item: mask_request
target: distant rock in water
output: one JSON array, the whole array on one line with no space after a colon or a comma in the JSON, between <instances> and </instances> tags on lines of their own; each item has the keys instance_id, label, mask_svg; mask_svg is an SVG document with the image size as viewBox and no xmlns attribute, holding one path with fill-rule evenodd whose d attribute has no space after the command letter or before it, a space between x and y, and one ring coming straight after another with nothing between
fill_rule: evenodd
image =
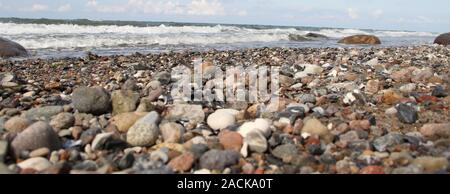
<instances>
[{"instance_id":1,"label":"distant rock in water","mask_svg":"<svg viewBox=\"0 0 450 194\"><path fill-rule=\"evenodd\" d=\"M450 45L450 33L445 33L440 35L435 39L434 43L436 44L445 45L445 46Z\"/></svg>"},{"instance_id":2,"label":"distant rock in water","mask_svg":"<svg viewBox=\"0 0 450 194\"><path fill-rule=\"evenodd\" d=\"M372 45L381 44L381 42L379 38L375 36L371 35L356 35L352 36L346 37L342 39L337 43L346 44L367 44Z\"/></svg>"},{"instance_id":3,"label":"distant rock in water","mask_svg":"<svg viewBox=\"0 0 450 194\"><path fill-rule=\"evenodd\" d=\"M17 43L0 37L0 57L10 57L27 56L28 54L27 50L24 47Z\"/></svg>"},{"instance_id":4,"label":"distant rock in water","mask_svg":"<svg viewBox=\"0 0 450 194\"><path fill-rule=\"evenodd\" d=\"M289 34L289 40L292 41L302 42L305 41L310 41L312 40L305 37L305 36L294 34Z\"/></svg>"},{"instance_id":5,"label":"distant rock in water","mask_svg":"<svg viewBox=\"0 0 450 194\"><path fill-rule=\"evenodd\" d=\"M328 39L328 37L324 35L316 33L307 33L305 36L305 37L315 39Z\"/></svg>"}]
</instances>

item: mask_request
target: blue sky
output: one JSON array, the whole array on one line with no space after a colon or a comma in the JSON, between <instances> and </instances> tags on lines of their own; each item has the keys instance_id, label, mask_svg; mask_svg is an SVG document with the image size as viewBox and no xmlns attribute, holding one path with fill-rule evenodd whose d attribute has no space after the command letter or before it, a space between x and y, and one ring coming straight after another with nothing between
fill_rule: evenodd
<instances>
[{"instance_id":1,"label":"blue sky","mask_svg":"<svg viewBox=\"0 0 450 194\"><path fill-rule=\"evenodd\" d=\"M57 0L0 0L0 17L52 18L69 19L83 18L101 20L129 20L152 21L199 22L257 24L282 25L328 27L361 28L445 32L450 31L450 0L444 0L307 0Z\"/></svg>"}]
</instances>

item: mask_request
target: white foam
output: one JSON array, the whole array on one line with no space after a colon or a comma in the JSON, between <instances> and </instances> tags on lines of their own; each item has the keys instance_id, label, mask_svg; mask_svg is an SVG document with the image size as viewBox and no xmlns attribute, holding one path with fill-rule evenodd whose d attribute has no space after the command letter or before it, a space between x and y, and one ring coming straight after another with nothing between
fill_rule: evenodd
<instances>
[{"instance_id":1,"label":"white foam","mask_svg":"<svg viewBox=\"0 0 450 194\"><path fill-rule=\"evenodd\" d=\"M292 34L304 35L311 31L302 31L292 28L253 29L235 26L164 26L166 25L144 27L104 25L102 26L89 26L66 24L51 25L39 24L28 24L0 23L0 37L4 37L9 38L21 44L28 49L55 48L75 48L98 47L119 47L125 45L131 46L148 45L197 45L220 44L246 43L259 42L272 42L289 41L289 35ZM432 33L422 32L373 31L372 33L356 29L324 29L314 32L333 38L340 38L346 36L358 34L373 34L382 37L432 36L436 35Z\"/></svg>"},{"instance_id":2,"label":"white foam","mask_svg":"<svg viewBox=\"0 0 450 194\"><path fill-rule=\"evenodd\" d=\"M438 35L437 33L425 32L421 32L401 31L374 31L372 32L355 29L324 29L317 32L320 34L326 35L326 36L335 38L339 38L353 35L360 34L375 35L381 37L433 37Z\"/></svg>"}]
</instances>

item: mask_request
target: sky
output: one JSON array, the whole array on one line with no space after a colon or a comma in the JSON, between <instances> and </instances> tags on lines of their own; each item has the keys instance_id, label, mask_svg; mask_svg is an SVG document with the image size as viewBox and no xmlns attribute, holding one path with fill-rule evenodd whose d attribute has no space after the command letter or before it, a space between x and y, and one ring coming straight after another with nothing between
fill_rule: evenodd
<instances>
[{"instance_id":1,"label":"sky","mask_svg":"<svg viewBox=\"0 0 450 194\"><path fill-rule=\"evenodd\" d=\"M42 18L63 19L121 20L153 21L188 22L247 24L302 26L350 28L392 30L403 30L437 32L450 32L450 0L444 0L57 0L0 0L0 17Z\"/></svg>"}]
</instances>

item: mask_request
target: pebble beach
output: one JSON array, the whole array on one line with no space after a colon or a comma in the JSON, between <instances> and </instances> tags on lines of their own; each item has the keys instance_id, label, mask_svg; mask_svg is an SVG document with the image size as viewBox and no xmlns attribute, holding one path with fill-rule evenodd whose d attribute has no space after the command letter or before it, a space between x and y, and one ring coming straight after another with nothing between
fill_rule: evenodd
<instances>
[{"instance_id":1,"label":"pebble beach","mask_svg":"<svg viewBox=\"0 0 450 194\"><path fill-rule=\"evenodd\" d=\"M229 50L190 51L143 54L100 56L90 53L83 57L48 59L0 60L0 173L25 174L249 174L424 174L449 172L450 146L450 47L431 45L348 48L261 48ZM171 70L180 64L192 68L195 58L204 58L204 68L215 65L222 69L237 63L247 66L267 66L280 68L280 82L279 103L264 102L258 103L203 102L183 103L174 102L169 90L176 81L171 75Z\"/></svg>"}]
</instances>

